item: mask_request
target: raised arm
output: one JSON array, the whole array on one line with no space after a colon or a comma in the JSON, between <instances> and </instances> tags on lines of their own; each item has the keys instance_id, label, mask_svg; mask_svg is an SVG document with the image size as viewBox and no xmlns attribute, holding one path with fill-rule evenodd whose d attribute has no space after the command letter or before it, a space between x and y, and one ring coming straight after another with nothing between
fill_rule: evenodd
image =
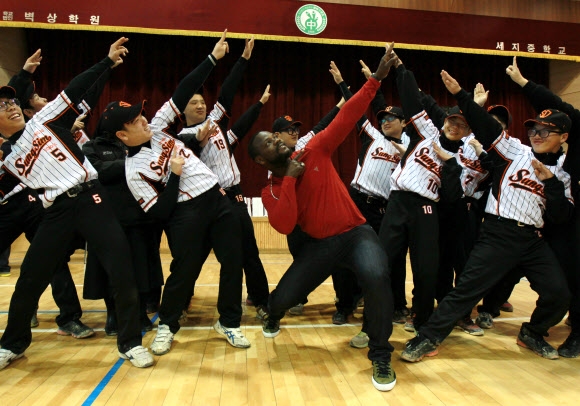
<instances>
[{"instance_id":1,"label":"raised arm","mask_svg":"<svg viewBox=\"0 0 580 406\"><path fill-rule=\"evenodd\" d=\"M224 107L228 115L231 113L234 97L241 81L254 47L254 36L246 40L244 51L242 55L236 63L229 74L223 82L218 99L219 103Z\"/></svg>"},{"instance_id":2,"label":"raised arm","mask_svg":"<svg viewBox=\"0 0 580 406\"><path fill-rule=\"evenodd\" d=\"M232 152L239 143L239 141L245 137L259 116L260 113L263 106L269 99L271 95L270 92L270 85L267 86L262 96L258 102L247 109L233 125L228 133L228 144L230 145ZM235 136L235 142L229 139L230 132Z\"/></svg>"}]
</instances>

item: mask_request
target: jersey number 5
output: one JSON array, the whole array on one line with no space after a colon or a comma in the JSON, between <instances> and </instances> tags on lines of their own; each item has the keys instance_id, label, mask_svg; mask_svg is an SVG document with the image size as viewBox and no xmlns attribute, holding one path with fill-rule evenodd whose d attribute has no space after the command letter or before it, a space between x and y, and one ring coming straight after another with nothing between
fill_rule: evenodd
<instances>
[{"instance_id":1,"label":"jersey number 5","mask_svg":"<svg viewBox=\"0 0 580 406\"><path fill-rule=\"evenodd\" d=\"M94 200L96 204L98 204L102 202L102 200L100 196L98 195L100 194L93 194L92 197Z\"/></svg>"},{"instance_id":2,"label":"jersey number 5","mask_svg":"<svg viewBox=\"0 0 580 406\"><path fill-rule=\"evenodd\" d=\"M52 150L51 153L56 159L62 162L62 161L66 160L66 156L64 154L60 149L56 148Z\"/></svg>"}]
</instances>

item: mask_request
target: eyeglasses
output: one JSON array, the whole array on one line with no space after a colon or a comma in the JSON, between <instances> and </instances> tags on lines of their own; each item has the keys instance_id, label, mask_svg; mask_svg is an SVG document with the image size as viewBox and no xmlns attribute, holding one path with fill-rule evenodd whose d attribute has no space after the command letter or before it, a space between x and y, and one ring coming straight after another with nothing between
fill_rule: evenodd
<instances>
[{"instance_id":1,"label":"eyeglasses","mask_svg":"<svg viewBox=\"0 0 580 406\"><path fill-rule=\"evenodd\" d=\"M18 99L14 98L12 99L8 99L10 100L0 102L0 112L3 112L7 110L10 106L15 106L13 105L20 106L20 102Z\"/></svg>"},{"instance_id":2,"label":"eyeglasses","mask_svg":"<svg viewBox=\"0 0 580 406\"><path fill-rule=\"evenodd\" d=\"M528 136L529 138L533 138L534 136L538 135L543 139L549 137L551 133L562 134L562 132L550 130L550 129L545 128L538 130L534 128L532 128L528 130Z\"/></svg>"},{"instance_id":3,"label":"eyeglasses","mask_svg":"<svg viewBox=\"0 0 580 406\"><path fill-rule=\"evenodd\" d=\"M291 127L285 130L290 135L299 135L300 131L301 130L297 127Z\"/></svg>"},{"instance_id":4,"label":"eyeglasses","mask_svg":"<svg viewBox=\"0 0 580 406\"><path fill-rule=\"evenodd\" d=\"M381 126L383 124L386 122L392 122L399 117L392 115L385 115L380 121Z\"/></svg>"}]
</instances>

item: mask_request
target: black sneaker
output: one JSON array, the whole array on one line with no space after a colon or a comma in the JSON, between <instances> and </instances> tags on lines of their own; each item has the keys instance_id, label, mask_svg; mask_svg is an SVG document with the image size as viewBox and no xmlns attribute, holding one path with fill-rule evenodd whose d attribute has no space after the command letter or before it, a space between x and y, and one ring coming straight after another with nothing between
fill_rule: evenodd
<instances>
[{"instance_id":1,"label":"black sneaker","mask_svg":"<svg viewBox=\"0 0 580 406\"><path fill-rule=\"evenodd\" d=\"M39 326L39 322L37 316L37 312L35 312L32 317L31 319L30 326L31 328L35 328Z\"/></svg>"},{"instance_id":2,"label":"black sneaker","mask_svg":"<svg viewBox=\"0 0 580 406\"><path fill-rule=\"evenodd\" d=\"M372 381L374 387L380 391L389 391L393 389L396 384L396 374L392 368L390 361L372 361L373 368L373 372Z\"/></svg>"},{"instance_id":3,"label":"black sneaker","mask_svg":"<svg viewBox=\"0 0 580 406\"><path fill-rule=\"evenodd\" d=\"M401 355L401 359L411 362L416 362L420 361L425 356L434 356L438 354L437 347L427 338L418 335L407 342L404 350Z\"/></svg>"},{"instance_id":4,"label":"black sneaker","mask_svg":"<svg viewBox=\"0 0 580 406\"><path fill-rule=\"evenodd\" d=\"M348 314L342 311L338 310L333 314L332 319L333 324L338 325L343 325L347 323L348 319Z\"/></svg>"},{"instance_id":5,"label":"black sneaker","mask_svg":"<svg viewBox=\"0 0 580 406\"><path fill-rule=\"evenodd\" d=\"M477 325L483 329L489 329L493 328L494 323L493 322L493 318L491 314L487 312L479 312L475 322L476 322Z\"/></svg>"},{"instance_id":6,"label":"black sneaker","mask_svg":"<svg viewBox=\"0 0 580 406\"><path fill-rule=\"evenodd\" d=\"M574 335L570 334L563 344L558 347L558 354L563 357L568 358L577 358L580 354L580 335Z\"/></svg>"},{"instance_id":7,"label":"black sneaker","mask_svg":"<svg viewBox=\"0 0 580 406\"><path fill-rule=\"evenodd\" d=\"M545 341L544 338L533 333L527 328L522 326L517 338L517 344L522 347L527 348L531 350L535 353L545 358L550 359L559 359L558 351Z\"/></svg>"},{"instance_id":8,"label":"black sneaker","mask_svg":"<svg viewBox=\"0 0 580 406\"><path fill-rule=\"evenodd\" d=\"M277 336L280 332L280 321L269 317L264 320L262 325L263 335L268 338L272 338Z\"/></svg>"},{"instance_id":9,"label":"black sneaker","mask_svg":"<svg viewBox=\"0 0 580 406\"><path fill-rule=\"evenodd\" d=\"M398 309L394 310L392 323L397 324L405 324L410 313L408 309L404 308L406 309Z\"/></svg>"},{"instance_id":10,"label":"black sneaker","mask_svg":"<svg viewBox=\"0 0 580 406\"><path fill-rule=\"evenodd\" d=\"M73 320L58 328L57 334L62 335L70 335L75 338L86 338L94 335L94 330L85 325L79 320Z\"/></svg>"},{"instance_id":11,"label":"black sneaker","mask_svg":"<svg viewBox=\"0 0 580 406\"><path fill-rule=\"evenodd\" d=\"M112 313L113 314L107 314L106 324L104 329L107 336L116 336L118 333L116 314Z\"/></svg>"}]
</instances>

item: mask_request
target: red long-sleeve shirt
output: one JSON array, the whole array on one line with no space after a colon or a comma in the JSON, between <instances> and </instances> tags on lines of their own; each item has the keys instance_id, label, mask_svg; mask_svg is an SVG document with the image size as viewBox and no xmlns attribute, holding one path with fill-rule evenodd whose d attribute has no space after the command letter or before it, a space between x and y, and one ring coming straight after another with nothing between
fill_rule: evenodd
<instances>
[{"instance_id":1,"label":"red long-sleeve shirt","mask_svg":"<svg viewBox=\"0 0 580 406\"><path fill-rule=\"evenodd\" d=\"M308 143L300 160L305 163L305 172L298 178L286 176L282 178L272 176L269 183L262 191L262 201L267 211L270 223L279 233L290 234L297 223L310 236L320 239L344 233L359 225L364 224L366 221L350 197L347 189L332 164L331 155L343 141L366 110L381 83L372 77L365 84L344 106L327 128L319 133Z\"/></svg>"}]
</instances>

